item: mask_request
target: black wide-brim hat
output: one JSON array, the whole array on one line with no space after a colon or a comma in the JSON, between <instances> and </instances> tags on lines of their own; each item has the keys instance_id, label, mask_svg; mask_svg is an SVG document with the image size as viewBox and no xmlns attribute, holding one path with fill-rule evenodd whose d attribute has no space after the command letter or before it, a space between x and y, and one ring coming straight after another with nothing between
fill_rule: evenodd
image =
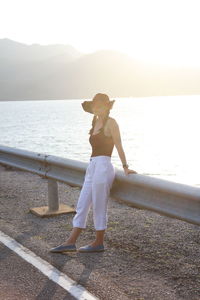
<instances>
[{"instance_id":1,"label":"black wide-brim hat","mask_svg":"<svg viewBox=\"0 0 200 300\"><path fill-rule=\"evenodd\" d=\"M109 110L112 109L113 103L114 105L115 100L109 100L109 97L105 94L97 93L99 94L96 94L92 100L93 101L85 101L82 103L81 104L83 108L83 110L89 113L93 114L92 106L94 102L101 101L103 105L107 105Z\"/></svg>"}]
</instances>

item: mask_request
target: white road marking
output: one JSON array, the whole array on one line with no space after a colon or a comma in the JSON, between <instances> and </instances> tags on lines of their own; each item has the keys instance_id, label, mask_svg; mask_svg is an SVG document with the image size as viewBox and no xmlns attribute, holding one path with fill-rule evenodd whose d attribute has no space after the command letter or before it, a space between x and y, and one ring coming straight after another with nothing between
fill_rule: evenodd
<instances>
[{"instance_id":1,"label":"white road marking","mask_svg":"<svg viewBox=\"0 0 200 300\"><path fill-rule=\"evenodd\" d=\"M20 256L29 263L33 265L35 267L51 280L58 284L78 300L98 300L98 298L89 293L84 287L78 284L70 278L65 274L61 272L46 261L41 258L34 253L32 251L20 244L16 241L1 231L0 232L0 242L1 242Z\"/></svg>"}]
</instances>

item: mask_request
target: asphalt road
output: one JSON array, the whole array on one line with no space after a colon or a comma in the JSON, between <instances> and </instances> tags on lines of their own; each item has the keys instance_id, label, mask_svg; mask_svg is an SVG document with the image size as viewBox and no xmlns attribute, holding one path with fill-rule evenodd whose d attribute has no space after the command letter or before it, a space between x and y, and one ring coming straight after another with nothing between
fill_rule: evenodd
<instances>
[{"instance_id":1,"label":"asphalt road","mask_svg":"<svg viewBox=\"0 0 200 300\"><path fill-rule=\"evenodd\" d=\"M30 208L45 206L48 202L48 187L47 180L26 172L10 170L5 170L0 165L0 231L9 236L82 286L93 295L103 300L200 300L200 254L199 250L200 242L200 227L183 221L169 218L152 212L129 207L110 198L108 206L109 221L105 237L106 252L93 254L79 253L57 254L48 252L50 248L54 247L65 241L71 232L73 214L62 215L49 218L41 218L30 213ZM0 296L2 300L13 299L73 299L63 289L22 259L0 244ZM80 189L59 183L59 196L60 202L74 207L80 193ZM83 246L93 241L95 235L91 210L89 214L87 228L77 241L77 247Z\"/></svg>"},{"instance_id":2,"label":"asphalt road","mask_svg":"<svg viewBox=\"0 0 200 300\"><path fill-rule=\"evenodd\" d=\"M24 260L18 255L7 247L0 243L0 299L3 300L29 300L33 299L42 300L61 299L70 300L74 300L76 299L72 296L65 290L47 277L41 272L29 263Z\"/></svg>"}]
</instances>

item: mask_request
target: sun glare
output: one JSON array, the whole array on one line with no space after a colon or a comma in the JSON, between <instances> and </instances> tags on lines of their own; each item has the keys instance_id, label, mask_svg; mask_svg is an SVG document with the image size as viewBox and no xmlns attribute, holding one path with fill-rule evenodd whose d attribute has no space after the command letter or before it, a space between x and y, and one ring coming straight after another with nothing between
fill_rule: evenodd
<instances>
[{"instance_id":1,"label":"sun glare","mask_svg":"<svg viewBox=\"0 0 200 300\"><path fill-rule=\"evenodd\" d=\"M0 25L0 38L6 37L24 43L56 44L57 43L68 44L73 46L84 53L89 53L103 49L110 49L126 53L136 59L165 64L179 64L200 66L200 42L199 37L200 20L199 16L200 6L200 2L196 0L150 0L131 0L117 1L111 0L107 1L81 0L68 1L64 0L55 1L39 0L32 1L20 0L16 2L15 1L7 0L1 12Z\"/></svg>"},{"instance_id":2,"label":"sun glare","mask_svg":"<svg viewBox=\"0 0 200 300\"><path fill-rule=\"evenodd\" d=\"M121 21L126 29L121 40L121 49L133 57L157 63L179 65L200 65L200 41L198 38L198 29L200 26L199 12L200 8L200 2L196 1L181 1L177 0L161 1L154 0L152 1L132 1L129 8ZM114 12L118 15L120 12Z\"/></svg>"}]
</instances>

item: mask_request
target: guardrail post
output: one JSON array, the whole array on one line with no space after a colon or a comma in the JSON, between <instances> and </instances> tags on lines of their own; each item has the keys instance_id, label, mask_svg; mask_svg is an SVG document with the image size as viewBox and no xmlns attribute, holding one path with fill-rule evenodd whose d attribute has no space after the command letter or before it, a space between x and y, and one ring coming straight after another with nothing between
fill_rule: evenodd
<instances>
[{"instance_id":1,"label":"guardrail post","mask_svg":"<svg viewBox=\"0 0 200 300\"><path fill-rule=\"evenodd\" d=\"M65 204L59 204L58 189L58 185L56 180L49 178L48 179L48 206L39 207L33 208L30 209L30 213L31 212L38 216L42 217L46 217L55 216L61 214L71 213L72 212L76 212L75 209Z\"/></svg>"},{"instance_id":2,"label":"guardrail post","mask_svg":"<svg viewBox=\"0 0 200 300\"><path fill-rule=\"evenodd\" d=\"M53 179L48 179L48 199L49 207L49 211L57 211L59 208L58 190L58 188L57 181Z\"/></svg>"}]
</instances>

